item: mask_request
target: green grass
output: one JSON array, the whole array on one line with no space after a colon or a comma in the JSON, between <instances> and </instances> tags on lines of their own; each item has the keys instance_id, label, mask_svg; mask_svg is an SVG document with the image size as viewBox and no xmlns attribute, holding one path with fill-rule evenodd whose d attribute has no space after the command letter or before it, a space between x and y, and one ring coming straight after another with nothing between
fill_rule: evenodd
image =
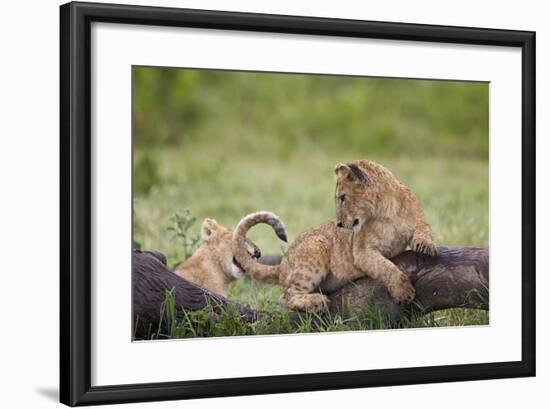
<instances>
[{"instance_id":1,"label":"green grass","mask_svg":"<svg viewBox=\"0 0 550 409\"><path fill-rule=\"evenodd\" d=\"M247 321L233 304L221 305L211 298L203 310L188 311L174 304L174 293L166 290L166 296L159 313L166 327L151 328L144 338L134 338L138 340L235 336L296 334L393 329L427 328L472 325L484 325L488 323L488 311L456 308L427 314L415 312L404 316L398 321L393 320L382 310L369 305L364 305L345 317L328 311L292 313L277 304L273 304L268 297L260 302L262 312L254 322ZM246 283L261 294L271 291L265 286L259 286L251 280L243 279ZM181 319L176 318L179 309ZM247 298L252 295L247 292Z\"/></svg>"},{"instance_id":2,"label":"green grass","mask_svg":"<svg viewBox=\"0 0 550 409\"><path fill-rule=\"evenodd\" d=\"M189 228L187 241L197 236L203 218L209 217L232 229L245 214L259 210L272 210L284 220L291 242L301 233L334 217L334 164L358 159L371 159L380 162L415 191L421 202L438 244L452 246L488 246L488 84L315 76L298 76L139 68L134 70L134 238L142 248L166 253L169 267L182 260L189 251L168 227L174 225L174 215L186 208L198 220ZM231 285L228 292L229 299L272 313L270 320L251 326L237 320L233 310L222 314L211 311L194 312L187 321L174 324L170 336L177 337L324 331L361 330L365 329L488 324L489 312L460 309L441 311L397 323L387 321L381 312L366 307L353 321L336 316L313 317L297 328L288 326L288 312L278 305L279 287L254 282L245 278ZM285 248L268 226L256 226L248 236L267 254L281 254Z\"/></svg>"}]
</instances>

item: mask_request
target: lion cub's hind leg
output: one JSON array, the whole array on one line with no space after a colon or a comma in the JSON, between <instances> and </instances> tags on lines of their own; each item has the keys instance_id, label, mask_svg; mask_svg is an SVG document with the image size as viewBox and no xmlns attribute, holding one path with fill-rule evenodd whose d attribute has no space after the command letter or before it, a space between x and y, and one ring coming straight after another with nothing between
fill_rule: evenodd
<instances>
[{"instance_id":1,"label":"lion cub's hind leg","mask_svg":"<svg viewBox=\"0 0 550 409\"><path fill-rule=\"evenodd\" d=\"M318 311L324 309L328 303L328 298L323 294L317 292L320 284L327 274L326 268L312 262L301 266L297 269L291 271L287 277L285 290L279 300L280 303L293 310L309 310Z\"/></svg>"},{"instance_id":2,"label":"lion cub's hind leg","mask_svg":"<svg viewBox=\"0 0 550 409\"><path fill-rule=\"evenodd\" d=\"M327 306L329 301L327 296L323 294L319 293L296 293L292 294L285 292L280 298L279 302L283 305L290 309L294 310L303 311L321 311Z\"/></svg>"}]
</instances>

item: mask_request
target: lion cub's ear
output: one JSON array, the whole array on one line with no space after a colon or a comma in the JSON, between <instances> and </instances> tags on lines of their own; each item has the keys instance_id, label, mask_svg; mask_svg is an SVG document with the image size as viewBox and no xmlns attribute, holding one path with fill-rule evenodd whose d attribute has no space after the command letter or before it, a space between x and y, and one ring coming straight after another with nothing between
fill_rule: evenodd
<instances>
[{"instance_id":1,"label":"lion cub's ear","mask_svg":"<svg viewBox=\"0 0 550 409\"><path fill-rule=\"evenodd\" d=\"M354 182L358 184L364 183L366 179L363 172L357 165L353 164L346 164L340 163L335 166L334 172L337 181L347 181Z\"/></svg>"},{"instance_id":2,"label":"lion cub's ear","mask_svg":"<svg viewBox=\"0 0 550 409\"><path fill-rule=\"evenodd\" d=\"M337 180L343 180L349 177L350 175L351 170L347 164L340 163L335 166L334 170L334 174L335 174Z\"/></svg>"},{"instance_id":3,"label":"lion cub's ear","mask_svg":"<svg viewBox=\"0 0 550 409\"><path fill-rule=\"evenodd\" d=\"M220 226L217 222L217 221L213 219L205 218L202 224L201 229L201 237L203 241L207 242L217 233L220 228Z\"/></svg>"}]
</instances>

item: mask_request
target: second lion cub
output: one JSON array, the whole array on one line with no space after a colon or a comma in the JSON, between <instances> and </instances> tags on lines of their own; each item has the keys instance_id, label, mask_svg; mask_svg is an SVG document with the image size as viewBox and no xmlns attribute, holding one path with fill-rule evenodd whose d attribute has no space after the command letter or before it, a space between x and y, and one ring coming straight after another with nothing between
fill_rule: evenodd
<instances>
[{"instance_id":1,"label":"second lion cub","mask_svg":"<svg viewBox=\"0 0 550 409\"><path fill-rule=\"evenodd\" d=\"M255 279L280 284L284 289L280 302L290 308L301 310L322 308L329 301L323 292L331 292L351 281L366 275L370 276L385 285L393 299L399 303L413 300L415 291L408 277L388 259L402 253L409 245L414 251L435 257L436 251L429 225L425 221L419 201L411 190L395 178L391 172L381 165L371 161L360 160L346 164L339 164L335 167L336 185L335 195L337 220L330 221L314 229L301 234L290 247L286 256L279 266L264 266L252 259L246 249L246 232L257 223L269 223L281 239L286 240L286 233L280 220L271 212L259 212L247 216L240 221L233 234L232 250L237 263Z\"/></svg>"},{"instance_id":2,"label":"second lion cub","mask_svg":"<svg viewBox=\"0 0 550 409\"><path fill-rule=\"evenodd\" d=\"M229 283L238 279L244 274L240 267L233 262L233 256L231 248L232 240L232 231L219 224L213 219L205 218L201 227L201 234L202 244L190 258L178 265L174 272L178 275L198 285L215 293L220 294L225 296L226 290ZM258 258L262 255L259 249L251 240L246 240L245 245L245 250L250 257L254 258Z\"/></svg>"}]
</instances>

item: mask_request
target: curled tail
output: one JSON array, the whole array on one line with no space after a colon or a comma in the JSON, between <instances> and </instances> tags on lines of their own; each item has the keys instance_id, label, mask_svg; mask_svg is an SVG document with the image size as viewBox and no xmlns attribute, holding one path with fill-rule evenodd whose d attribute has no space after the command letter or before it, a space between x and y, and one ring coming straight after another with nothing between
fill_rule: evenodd
<instances>
[{"instance_id":1,"label":"curled tail","mask_svg":"<svg viewBox=\"0 0 550 409\"><path fill-rule=\"evenodd\" d=\"M281 240L287 242L287 234L283 223L278 216L271 212L265 211L260 211L246 216L239 222L233 233L232 242L232 250L235 264L239 266L254 279L270 283L279 283L279 275L280 265L270 266L261 264L251 257L246 248L246 235L249 229L255 225L261 223L265 223L270 225Z\"/></svg>"}]
</instances>

